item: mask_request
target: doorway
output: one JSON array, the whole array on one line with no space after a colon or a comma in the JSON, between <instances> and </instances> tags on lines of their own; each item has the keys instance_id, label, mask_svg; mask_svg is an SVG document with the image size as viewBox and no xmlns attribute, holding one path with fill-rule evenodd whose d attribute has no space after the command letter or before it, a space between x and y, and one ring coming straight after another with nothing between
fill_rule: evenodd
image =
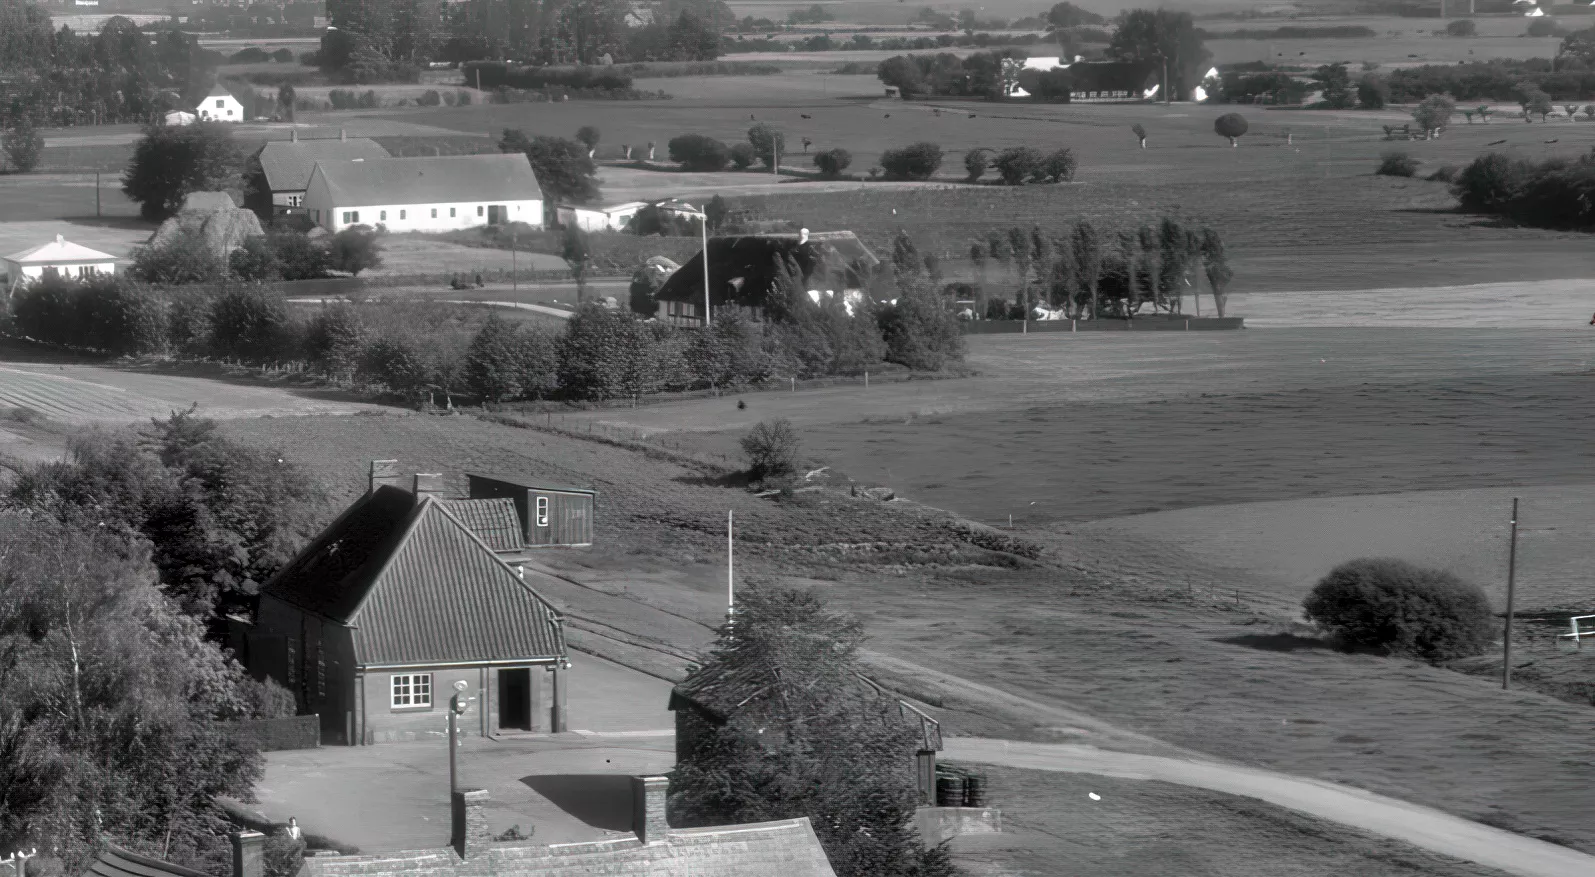
<instances>
[{"instance_id":1,"label":"doorway","mask_svg":"<svg viewBox=\"0 0 1595 877\"><path fill-rule=\"evenodd\" d=\"M499 714L498 729L532 731L532 692L530 668L502 668L498 672L498 694Z\"/></svg>"},{"instance_id":2,"label":"doorway","mask_svg":"<svg viewBox=\"0 0 1595 877\"><path fill-rule=\"evenodd\" d=\"M507 224L508 220L508 212L505 205L489 205L487 209L488 213L488 224L493 225Z\"/></svg>"}]
</instances>

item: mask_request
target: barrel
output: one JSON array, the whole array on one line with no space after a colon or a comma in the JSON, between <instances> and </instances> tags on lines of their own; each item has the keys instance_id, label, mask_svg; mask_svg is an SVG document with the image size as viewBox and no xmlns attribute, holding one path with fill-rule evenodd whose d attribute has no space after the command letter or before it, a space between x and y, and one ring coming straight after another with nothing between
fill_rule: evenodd
<instances>
[{"instance_id":1,"label":"barrel","mask_svg":"<svg viewBox=\"0 0 1595 877\"><path fill-rule=\"evenodd\" d=\"M965 779L965 806L973 808L983 808L987 806L987 786L985 776L972 774Z\"/></svg>"},{"instance_id":2,"label":"barrel","mask_svg":"<svg viewBox=\"0 0 1595 877\"><path fill-rule=\"evenodd\" d=\"M937 777L937 805L944 807L963 807L966 794L966 786L964 776L942 774Z\"/></svg>"}]
</instances>

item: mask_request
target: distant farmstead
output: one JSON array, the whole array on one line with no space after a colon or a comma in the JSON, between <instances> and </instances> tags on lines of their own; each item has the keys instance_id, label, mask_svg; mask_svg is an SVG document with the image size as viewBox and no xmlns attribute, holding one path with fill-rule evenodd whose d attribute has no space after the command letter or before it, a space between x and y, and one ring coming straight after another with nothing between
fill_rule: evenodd
<instances>
[{"instance_id":1,"label":"distant farmstead","mask_svg":"<svg viewBox=\"0 0 1595 877\"><path fill-rule=\"evenodd\" d=\"M409 158L389 158L359 161L337 160L317 161L306 187L303 205L315 224L333 233L354 225L383 226L393 232L436 232L516 222L538 227L543 226L544 196L527 158L520 154L502 154Z\"/></svg>"},{"instance_id":2,"label":"distant farmstead","mask_svg":"<svg viewBox=\"0 0 1595 877\"><path fill-rule=\"evenodd\" d=\"M856 297L869 283L880 262L851 230L795 234L770 234L715 237L708 240L710 299L712 308L736 307L751 319L762 321L778 276L777 259L790 259L795 265L804 292ZM675 325L696 326L704 323L704 255L701 251L668 278L655 295L658 320Z\"/></svg>"}]
</instances>

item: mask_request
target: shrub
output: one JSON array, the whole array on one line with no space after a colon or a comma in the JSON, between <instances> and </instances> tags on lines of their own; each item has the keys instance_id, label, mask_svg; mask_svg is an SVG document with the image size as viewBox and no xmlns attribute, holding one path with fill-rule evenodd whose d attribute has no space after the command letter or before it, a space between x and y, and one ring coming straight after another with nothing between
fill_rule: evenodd
<instances>
[{"instance_id":1,"label":"shrub","mask_svg":"<svg viewBox=\"0 0 1595 877\"><path fill-rule=\"evenodd\" d=\"M750 167L758 157L752 144L740 142L729 146L728 155L731 163L739 170L744 170Z\"/></svg>"},{"instance_id":2,"label":"shrub","mask_svg":"<svg viewBox=\"0 0 1595 877\"><path fill-rule=\"evenodd\" d=\"M1464 209L1485 212L1503 212L1532 176L1532 168L1527 162L1514 159L1503 153L1491 153L1474 159L1460 172L1452 191Z\"/></svg>"},{"instance_id":3,"label":"shrub","mask_svg":"<svg viewBox=\"0 0 1595 877\"><path fill-rule=\"evenodd\" d=\"M1419 103L1412 113L1414 119L1425 133L1430 136L1438 136L1439 132L1448 126L1449 122L1456 110L1455 101L1444 95L1430 95Z\"/></svg>"},{"instance_id":4,"label":"shrub","mask_svg":"<svg viewBox=\"0 0 1595 877\"><path fill-rule=\"evenodd\" d=\"M1560 29L1556 20L1548 17L1539 17L1531 20L1526 29L1526 35L1530 37L1548 37L1558 35Z\"/></svg>"},{"instance_id":5,"label":"shrub","mask_svg":"<svg viewBox=\"0 0 1595 877\"><path fill-rule=\"evenodd\" d=\"M153 244L135 248L132 254L133 262L130 271L133 276L146 282L173 285L214 281L222 276L226 266L211 248L202 230L196 227L187 226L178 228L177 233L159 245Z\"/></svg>"},{"instance_id":6,"label":"shrub","mask_svg":"<svg viewBox=\"0 0 1595 877\"><path fill-rule=\"evenodd\" d=\"M963 356L963 336L956 317L931 291L911 287L902 291L894 305L881 307L877 318L886 348L886 359L916 370L937 371Z\"/></svg>"},{"instance_id":7,"label":"shrub","mask_svg":"<svg viewBox=\"0 0 1595 877\"><path fill-rule=\"evenodd\" d=\"M1430 174L1426 179L1430 181L1436 181L1451 184L1455 183L1458 179L1460 175L1460 170L1457 166L1447 164L1440 167Z\"/></svg>"},{"instance_id":8,"label":"shrub","mask_svg":"<svg viewBox=\"0 0 1595 877\"><path fill-rule=\"evenodd\" d=\"M417 105L425 107L434 107L442 104L442 96L438 91L429 89L422 94L417 100Z\"/></svg>"},{"instance_id":9,"label":"shrub","mask_svg":"<svg viewBox=\"0 0 1595 877\"><path fill-rule=\"evenodd\" d=\"M839 147L816 152L813 157L813 163L826 177L833 178L840 176L851 163L852 159L851 154L845 149Z\"/></svg>"},{"instance_id":10,"label":"shrub","mask_svg":"<svg viewBox=\"0 0 1595 877\"><path fill-rule=\"evenodd\" d=\"M757 423L740 441L741 448L749 463L748 476L756 482L789 476L796 473L800 440L790 421L783 418Z\"/></svg>"},{"instance_id":11,"label":"shrub","mask_svg":"<svg viewBox=\"0 0 1595 877\"><path fill-rule=\"evenodd\" d=\"M1383 175L1401 177L1414 177L1420 163L1404 151L1397 150L1384 153L1381 158L1381 163L1376 171L1376 175Z\"/></svg>"},{"instance_id":12,"label":"shrub","mask_svg":"<svg viewBox=\"0 0 1595 877\"><path fill-rule=\"evenodd\" d=\"M1051 183L1072 182L1078 163L1071 149L1064 147L1049 154L1043 159L1040 169L1040 174Z\"/></svg>"},{"instance_id":13,"label":"shrub","mask_svg":"<svg viewBox=\"0 0 1595 877\"><path fill-rule=\"evenodd\" d=\"M1372 73L1368 73L1363 76L1359 82L1358 89L1358 106L1363 109L1378 110L1385 107L1389 99L1389 87L1384 78Z\"/></svg>"},{"instance_id":14,"label":"shrub","mask_svg":"<svg viewBox=\"0 0 1595 877\"><path fill-rule=\"evenodd\" d=\"M1448 36L1459 37L1473 37L1477 35L1477 30L1476 25L1472 20L1466 19L1458 19L1448 23L1445 31Z\"/></svg>"},{"instance_id":15,"label":"shrub","mask_svg":"<svg viewBox=\"0 0 1595 877\"><path fill-rule=\"evenodd\" d=\"M209 315L211 348L218 355L237 358L250 363L279 362L293 358L297 351L293 350L293 321L281 297L255 286L229 287L212 300Z\"/></svg>"},{"instance_id":16,"label":"shrub","mask_svg":"<svg viewBox=\"0 0 1595 877\"><path fill-rule=\"evenodd\" d=\"M768 167L773 167L779 156L786 153L784 134L770 125L760 123L750 128L747 133L747 140L760 160Z\"/></svg>"},{"instance_id":17,"label":"shrub","mask_svg":"<svg viewBox=\"0 0 1595 877\"><path fill-rule=\"evenodd\" d=\"M277 50L271 54L273 61L280 63L293 63L296 59L292 50L285 47Z\"/></svg>"},{"instance_id":18,"label":"shrub","mask_svg":"<svg viewBox=\"0 0 1595 877\"><path fill-rule=\"evenodd\" d=\"M255 235L246 239L241 247L229 254L228 262L229 270L235 276L241 279L251 281L269 281L281 278L281 271L274 251L265 235Z\"/></svg>"},{"instance_id":19,"label":"shrub","mask_svg":"<svg viewBox=\"0 0 1595 877\"><path fill-rule=\"evenodd\" d=\"M1045 158L1041 152L1031 147L1012 147L999 154L993 163L1005 185L1015 186L1022 185L1028 180L1039 173Z\"/></svg>"},{"instance_id":20,"label":"shrub","mask_svg":"<svg viewBox=\"0 0 1595 877\"><path fill-rule=\"evenodd\" d=\"M342 230L333 236L330 248L332 268L357 276L362 270L382 266L381 247L377 232L364 225L355 225Z\"/></svg>"},{"instance_id":21,"label":"shrub","mask_svg":"<svg viewBox=\"0 0 1595 877\"><path fill-rule=\"evenodd\" d=\"M943 160L943 154L939 145L929 142L920 142L898 149L889 149L882 154L880 162L888 178L903 180L926 180L933 176L940 167Z\"/></svg>"},{"instance_id":22,"label":"shrub","mask_svg":"<svg viewBox=\"0 0 1595 877\"><path fill-rule=\"evenodd\" d=\"M115 355L138 355L159 352L166 343L166 312L161 302L153 296L135 289L111 276L96 275L82 281L52 276L36 281L16 293L11 303L11 317L17 331L30 338L70 347L101 351Z\"/></svg>"},{"instance_id":23,"label":"shrub","mask_svg":"<svg viewBox=\"0 0 1595 877\"><path fill-rule=\"evenodd\" d=\"M725 143L713 138L698 134L686 134L671 139L667 145L668 154L671 160L682 164L685 169L693 171L719 171L725 168L730 158L728 148Z\"/></svg>"},{"instance_id":24,"label":"shrub","mask_svg":"<svg viewBox=\"0 0 1595 877\"><path fill-rule=\"evenodd\" d=\"M663 375L653 369L656 340L649 327L634 315L625 311L607 309L594 303L582 306L567 322L559 345L559 384L563 391L576 398L595 399L630 397L653 391Z\"/></svg>"},{"instance_id":25,"label":"shrub","mask_svg":"<svg viewBox=\"0 0 1595 877\"><path fill-rule=\"evenodd\" d=\"M1328 631L1347 647L1384 649L1390 653L1436 662L1479 654L1494 640L1495 624L1489 601L1481 589L1445 571L1421 568L1397 559L1360 559L1339 565L1317 584L1303 604L1307 619Z\"/></svg>"},{"instance_id":26,"label":"shrub","mask_svg":"<svg viewBox=\"0 0 1595 877\"><path fill-rule=\"evenodd\" d=\"M4 155L10 171L17 173L29 173L38 165L44 150L44 138L28 122L25 116L19 116L14 124L0 136L0 150Z\"/></svg>"},{"instance_id":27,"label":"shrub","mask_svg":"<svg viewBox=\"0 0 1595 877\"><path fill-rule=\"evenodd\" d=\"M626 90L633 86L633 78L618 68L593 66L569 67L519 67L496 61L478 61L464 64L461 71L466 85L479 85L482 89L491 91L502 86L519 89L542 89L550 85L575 89Z\"/></svg>"},{"instance_id":28,"label":"shrub","mask_svg":"<svg viewBox=\"0 0 1595 877\"><path fill-rule=\"evenodd\" d=\"M540 398L556 388L557 353L553 340L534 328L525 328L491 314L471 342L464 366L466 386L477 397L490 403L522 398Z\"/></svg>"},{"instance_id":29,"label":"shrub","mask_svg":"<svg viewBox=\"0 0 1595 877\"><path fill-rule=\"evenodd\" d=\"M351 376L358 363L367 332L357 312L347 304L338 303L320 308L307 322L305 329L304 352L310 363L324 374L337 378Z\"/></svg>"},{"instance_id":30,"label":"shrub","mask_svg":"<svg viewBox=\"0 0 1595 877\"><path fill-rule=\"evenodd\" d=\"M1228 113L1218 117L1215 121L1214 129L1217 134L1228 138L1232 147L1237 147L1239 138L1249 130L1249 126L1244 117L1237 113Z\"/></svg>"},{"instance_id":31,"label":"shrub","mask_svg":"<svg viewBox=\"0 0 1595 877\"><path fill-rule=\"evenodd\" d=\"M964 159L964 165L967 173L966 182L973 183L978 181L990 164L991 150L983 148L975 148L967 152Z\"/></svg>"}]
</instances>

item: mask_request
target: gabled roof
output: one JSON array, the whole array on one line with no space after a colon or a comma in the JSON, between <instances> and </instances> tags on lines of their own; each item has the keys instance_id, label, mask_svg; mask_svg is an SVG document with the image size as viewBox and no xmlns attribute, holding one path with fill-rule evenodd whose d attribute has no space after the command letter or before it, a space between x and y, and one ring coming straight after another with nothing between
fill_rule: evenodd
<instances>
[{"instance_id":1,"label":"gabled roof","mask_svg":"<svg viewBox=\"0 0 1595 877\"><path fill-rule=\"evenodd\" d=\"M213 86L206 95L206 98L223 97L230 97L237 101L237 97L228 88L218 81Z\"/></svg>"},{"instance_id":2,"label":"gabled roof","mask_svg":"<svg viewBox=\"0 0 1595 877\"><path fill-rule=\"evenodd\" d=\"M488 499L450 499L441 501L452 515L467 526L474 534L496 552L516 551L524 547L522 536L522 526L513 500L508 498L492 498Z\"/></svg>"},{"instance_id":3,"label":"gabled roof","mask_svg":"<svg viewBox=\"0 0 1595 877\"><path fill-rule=\"evenodd\" d=\"M531 843L495 843L485 854L486 862L463 861L452 847L372 855L305 857L298 877L417 877L454 877L465 874L496 874L505 877L573 877L577 875L624 875L628 877L757 877L834 877L834 873L807 817L790 820L694 829L670 829L664 840L644 846L634 835L596 841L550 845Z\"/></svg>"},{"instance_id":4,"label":"gabled roof","mask_svg":"<svg viewBox=\"0 0 1595 877\"><path fill-rule=\"evenodd\" d=\"M357 161L318 160L311 179L319 175L325 180L333 204L337 206L495 202L542 199L542 191L525 154L511 154L400 158Z\"/></svg>"},{"instance_id":5,"label":"gabled roof","mask_svg":"<svg viewBox=\"0 0 1595 877\"><path fill-rule=\"evenodd\" d=\"M356 663L366 666L552 659L566 656L561 614L530 584L543 574L531 569L519 574L442 502L429 496L419 498L399 488L384 486L356 501L262 589L262 594L352 628Z\"/></svg>"},{"instance_id":6,"label":"gabled roof","mask_svg":"<svg viewBox=\"0 0 1595 877\"><path fill-rule=\"evenodd\" d=\"M258 156L269 189L273 191L298 191L306 189L317 161L348 161L360 159L385 159L391 156L376 140L365 138L288 141L272 141L265 144Z\"/></svg>"},{"instance_id":7,"label":"gabled roof","mask_svg":"<svg viewBox=\"0 0 1595 877\"><path fill-rule=\"evenodd\" d=\"M65 240L62 235L57 235L54 241L31 248L5 257L9 261L20 265L37 264L70 264L115 261L117 257Z\"/></svg>"},{"instance_id":8,"label":"gabled roof","mask_svg":"<svg viewBox=\"0 0 1595 877\"><path fill-rule=\"evenodd\" d=\"M745 305L762 306L775 278L773 258L777 255L789 256L796 260L802 273L802 280L812 288L861 288L880 262L852 231L810 233L808 243L802 243L799 234L768 234L714 237L708 241L713 304L717 306L733 301ZM703 302L703 253L699 252L670 277L656 293L655 300Z\"/></svg>"},{"instance_id":9,"label":"gabled roof","mask_svg":"<svg viewBox=\"0 0 1595 877\"><path fill-rule=\"evenodd\" d=\"M99 853L84 871L82 877L212 877L205 873L131 852L106 841Z\"/></svg>"}]
</instances>

